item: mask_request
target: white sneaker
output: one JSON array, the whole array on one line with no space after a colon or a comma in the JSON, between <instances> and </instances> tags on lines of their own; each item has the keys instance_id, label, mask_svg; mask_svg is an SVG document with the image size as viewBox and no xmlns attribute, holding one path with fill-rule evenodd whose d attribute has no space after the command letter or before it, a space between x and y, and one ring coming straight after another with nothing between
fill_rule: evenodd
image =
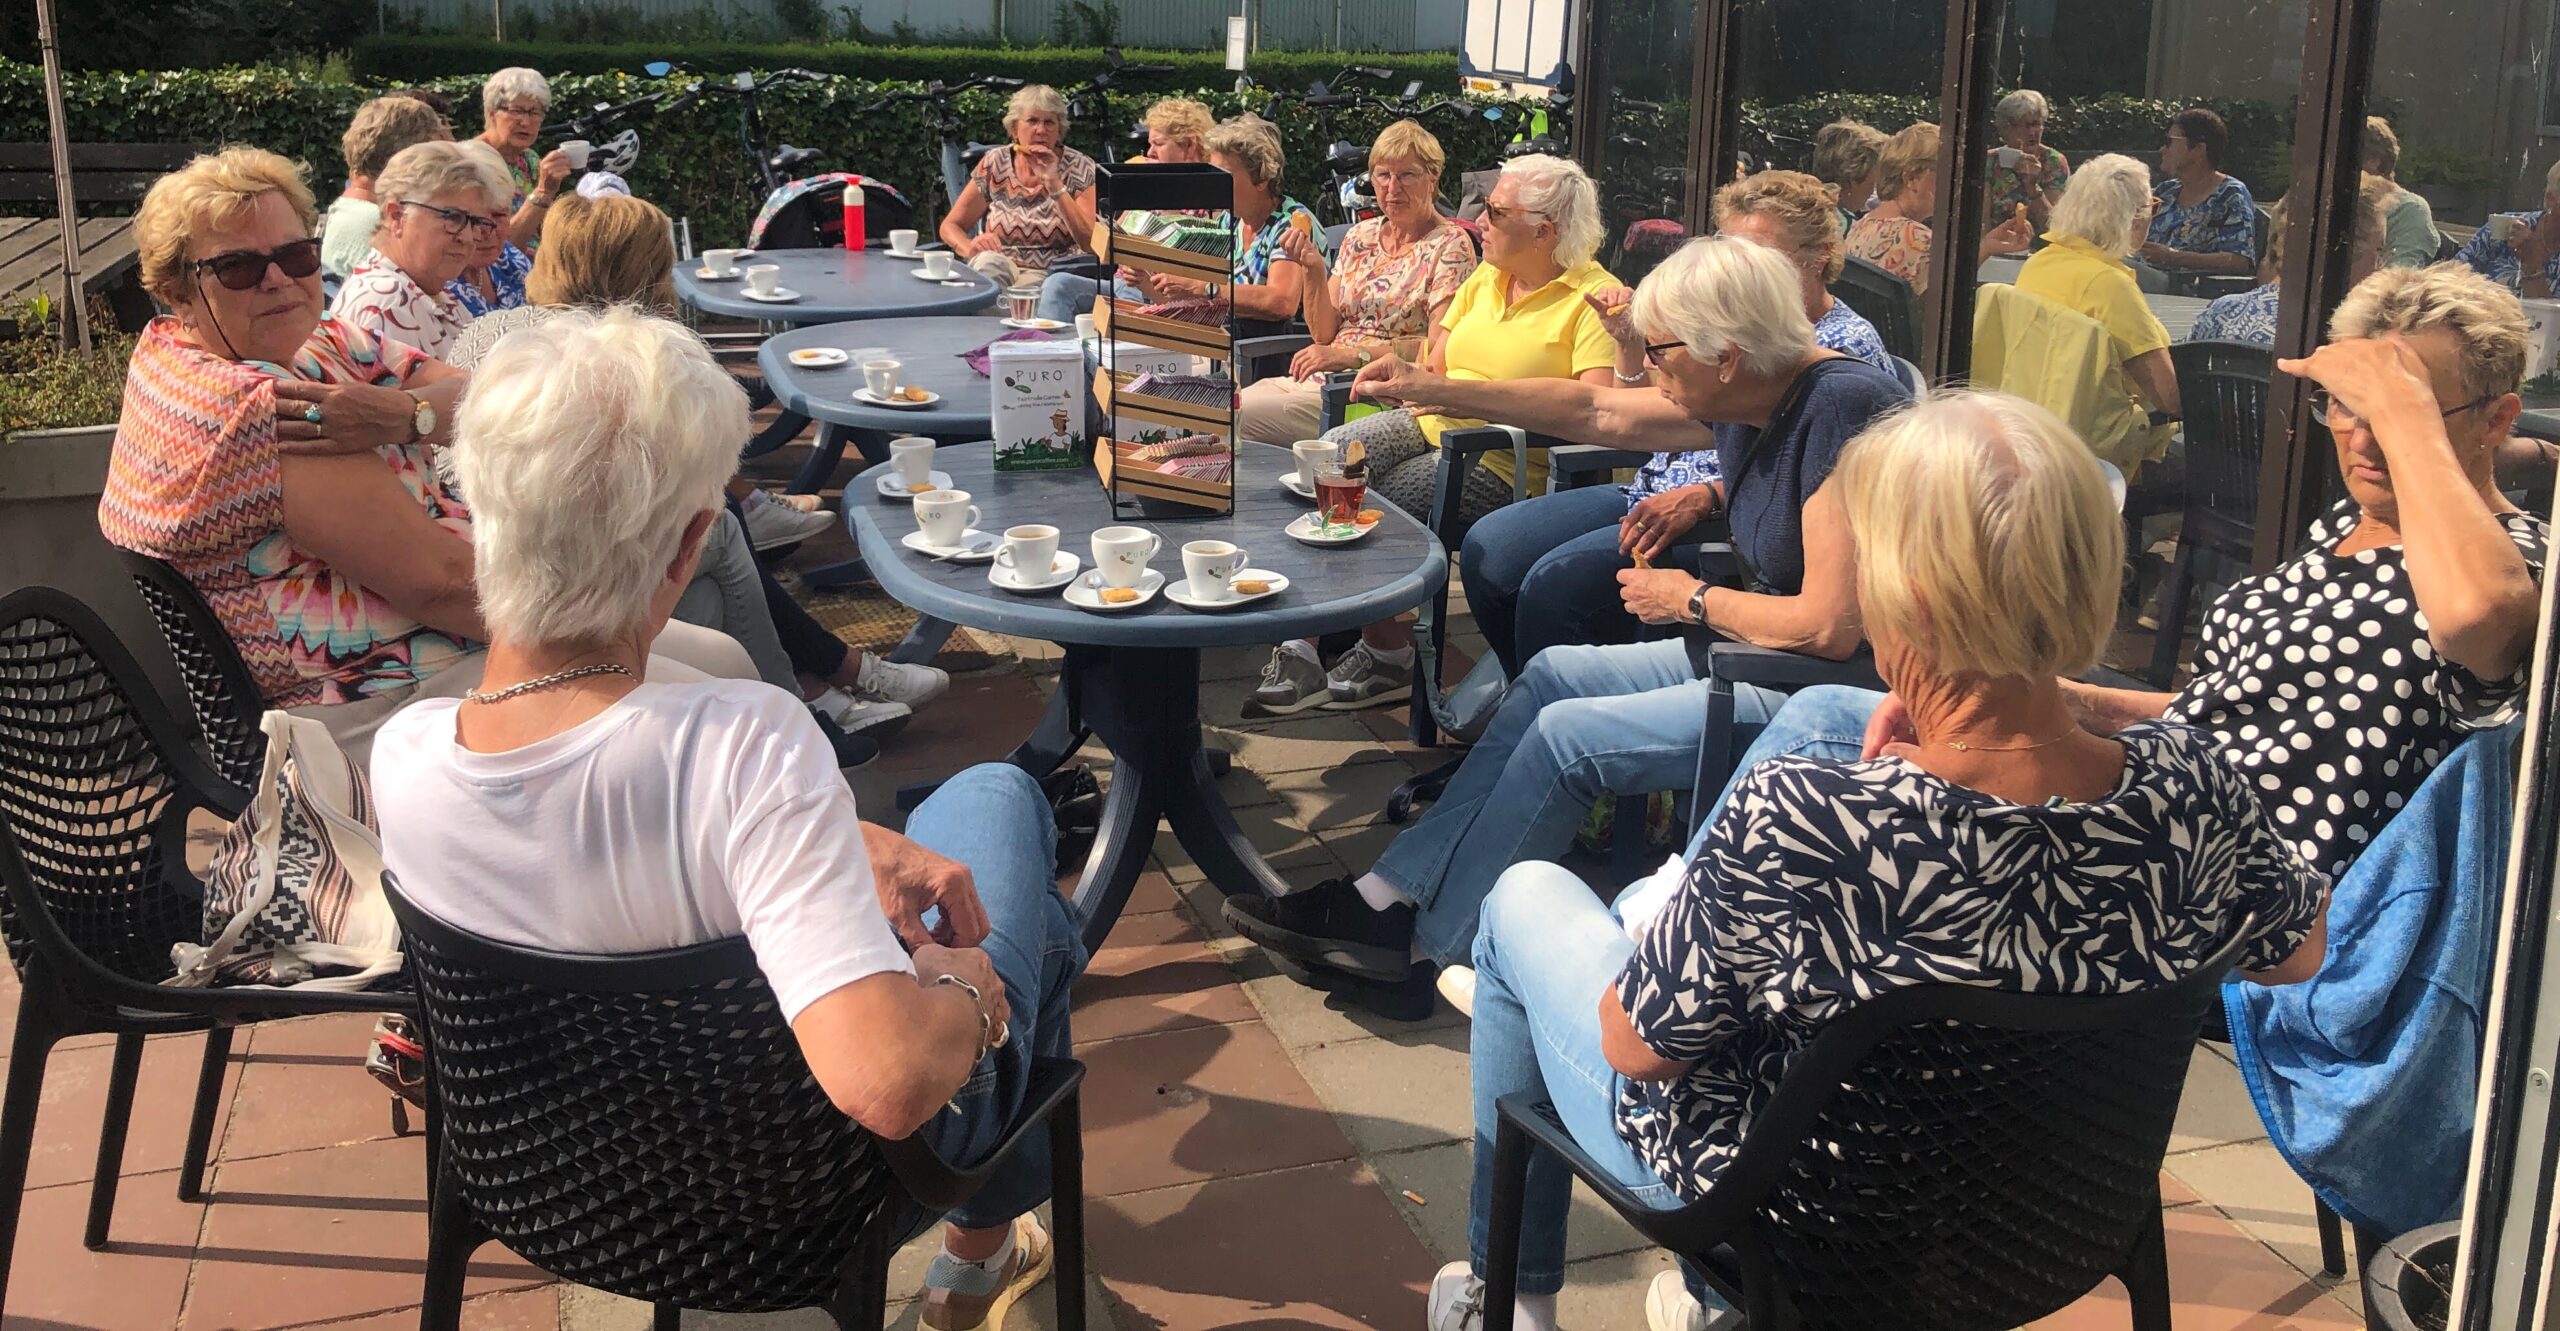
<instances>
[{"instance_id":1,"label":"white sneaker","mask_svg":"<svg viewBox=\"0 0 2560 1331\"><path fill-rule=\"evenodd\" d=\"M824 512L803 512L791 505L779 502L768 502L746 509L744 516L744 526L751 545L755 550L762 551L799 543L827 531L837 523L836 515Z\"/></svg>"},{"instance_id":2,"label":"white sneaker","mask_svg":"<svg viewBox=\"0 0 2560 1331\"><path fill-rule=\"evenodd\" d=\"M840 689L830 688L807 703L811 709L826 716L848 735L871 733L874 739L886 737L904 724L912 711L905 703L856 697Z\"/></svg>"},{"instance_id":3,"label":"white sneaker","mask_svg":"<svg viewBox=\"0 0 2560 1331\"><path fill-rule=\"evenodd\" d=\"M933 666L892 662L875 652L866 652L855 681L855 691L866 698L900 704L910 709L921 706L946 693L950 682L948 673Z\"/></svg>"},{"instance_id":4,"label":"white sneaker","mask_svg":"<svg viewBox=\"0 0 2560 1331\"><path fill-rule=\"evenodd\" d=\"M1468 1261L1462 1260L1445 1265L1436 1275L1427 1296L1426 1331L1479 1331L1483 1324L1484 1282L1475 1276Z\"/></svg>"},{"instance_id":5,"label":"white sneaker","mask_svg":"<svg viewBox=\"0 0 2560 1331\"><path fill-rule=\"evenodd\" d=\"M1711 1316L1703 1306L1689 1291L1681 1272L1676 1269L1659 1273L1648 1289L1645 1313L1650 1331L1738 1331L1744 1324L1743 1314L1737 1309L1720 1309Z\"/></svg>"},{"instance_id":6,"label":"white sneaker","mask_svg":"<svg viewBox=\"0 0 2560 1331\"><path fill-rule=\"evenodd\" d=\"M1472 1019L1476 986L1476 973L1472 967L1453 965L1440 968L1435 983L1436 989L1452 1008Z\"/></svg>"}]
</instances>

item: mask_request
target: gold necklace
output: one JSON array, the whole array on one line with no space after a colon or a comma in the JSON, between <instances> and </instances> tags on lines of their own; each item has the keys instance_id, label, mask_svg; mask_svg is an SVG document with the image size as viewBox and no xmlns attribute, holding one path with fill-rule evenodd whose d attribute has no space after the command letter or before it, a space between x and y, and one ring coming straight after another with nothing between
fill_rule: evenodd
<instances>
[{"instance_id":1,"label":"gold necklace","mask_svg":"<svg viewBox=\"0 0 2560 1331\"><path fill-rule=\"evenodd\" d=\"M2081 728L2075 722L2071 727L2049 739L2004 745L1970 744L1965 741L1953 739L1934 741L1960 752L2009 752L2028 751L2050 746L2068 738Z\"/></svg>"}]
</instances>

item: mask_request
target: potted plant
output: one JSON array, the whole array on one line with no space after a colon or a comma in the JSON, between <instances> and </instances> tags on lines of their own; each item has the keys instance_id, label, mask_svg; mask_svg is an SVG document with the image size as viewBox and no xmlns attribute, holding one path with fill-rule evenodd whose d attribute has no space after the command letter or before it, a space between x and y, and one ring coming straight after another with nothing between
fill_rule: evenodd
<instances>
[{"instance_id":1,"label":"potted plant","mask_svg":"<svg viewBox=\"0 0 2560 1331\"><path fill-rule=\"evenodd\" d=\"M2456 1264L2460 1256L2460 1222L2448 1222L2411 1231L2391 1241L2374 1254L2364 1273L2364 1299L2373 1325L2394 1331L2445 1331L2448 1320Z\"/></svg>"}]
</instances>

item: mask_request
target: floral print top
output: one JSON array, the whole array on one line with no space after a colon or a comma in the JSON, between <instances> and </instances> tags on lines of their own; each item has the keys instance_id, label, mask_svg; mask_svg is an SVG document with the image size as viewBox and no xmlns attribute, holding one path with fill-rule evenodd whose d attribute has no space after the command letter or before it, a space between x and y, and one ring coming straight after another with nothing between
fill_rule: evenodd
<instances>
[{"instance_id":1,"label":"floral print top","mask_svg":"<svg viewBox=\"0 0 2560 1331\"><path fill-rule=\"evenodd\" d=\"M376 249L369 251L344 283L329 311L332 318L368 333L374 341L398 341L439 359L473 316L446 288L429 294L392 261Z\"/></svg>"},{"instance_id":2,"label":"floral print top","mask_svg":"<svg viewBox=\"0 0 2560 1331\"><path fill-rule=\"evenodd\" d=\"M497 299L491 301L470 281L467 273L446 283L446 291L473 319L495 311L515 308L524 304L526 283L533 262L528 254L511 242L505 244L498 258L491 263L487 271Z\"/></svg>"},{"instance_id":3,"label":"floral print top","mask_svg":"<svg viewBox=\"0 0 2560 1331\"><path fill-rule=\"evenodd\" d=\"M1987 170L1988 214L1995 219L2012 213L2016 207L2031 205L2040 197L2060 192L2067 183L2071 169L2064 155L2049 145L2039 145L2044 164L2042 180L2031 182L2016 167L2001 165L1999 148L1992 149Z\"/></svg>"},{"instance_id":4,"label":"floral print top","mask_svg":"<svg viewBox=\"0 0 2560 1331\"><path fill-rule=\"evenodd\" d=\"M2494 218L2478 229L2456 254L2456 260L2512 290L2520 290L2522 283L2522 261L2511 244L2496 237L2496 222ZM2553 290L2560 291L2560 254L2555 254L2543 263L2543 275ZM2539 227L2544 216L2541 210L2496 215L2513 219L2529 230Z\"/></svg>"},{"instance_id":5,"label":"floral print top","mask_svg":"<svg viewBox=\"0 0 2560 1331\"><path fill-rule=\"evenodd\" d=\"M294 545L284 530L280 458L275 439L276 379L403 386L434 361L401 341L379 341L342 321L324 318L290 365L226 360L184 339L174 318L161 317L149 325L133 352L99 521L111 544L169 561L203 596L240 652L264 700L274 708L337 703L418 683L470 651L474 645L422 625ZM433 522L467 539L471 531L469 510L439 480L423 444L381 448L383 465Z\"/></svg>"},{"instance_id":6,"label":"floral print top","mask_svg":"<svg viewBox=\"0 0 2560 1331\"><path fill-rule=\"evenodd\" d=\"M1068 222L1058 201L1016 174L1017 151L1009 147L989 151L980 161L973 178L988 202L984 231L997 239L1005 256L1021 269L1043 271L1085 252L1089 237L1078 235ZM1067 193L1081 193L1095 185L1096 167L1089 155L1061 146L1058 178Z\"/></svg>"},{"instance_id":7,"label":"floral print top","mask_svg":"<svg viewBox=\"0 0 2560 1331\"><path fill-rule=\"evenodd\" d=\"M1409 356L1428 337L1433 312L1452 300L1458 288L1478 264L1475 248L1465 229L1445 222L1421 239L1392 254L1384 247L1386 221L1375 217L1354 225L1344 238L1333 268L1330 295L1341 322L1335 344L1403 348Z\"/></svg>"},{"instance_id":8,"label":"floral print top","mask_svg":"<svg viewBox=\"0 0 2560 1331\"><path fill-rule=\"evenodd\" d=\"M1322 228L1310 210L1294 199L1283 196L1274 211L1256 230L1253 240L1242 249L1233 268L1237 285L1261 285L1267 281L1271 263L1281 255L1280 240L1285 231L1303 214L1306 219L1305 224L1321 242Z\"/></svg>"},{"instance_id":9,"label":"floral print top","mask_svg":"<svg viewBox=\"0 0 2560 1331\"><path fill-rule=\"evenodd\" d=\"M2188 341L2218 340L2248 342L2270 347L2274 345L2280 295L2278 284L2270 282L2247 291L2215 299L2201 312L2187 336Z\"/></svg>"},{"instance_id":10,"label":"floral print top","mask_svg":"<svg viewBox=\"0 0 2560 1331\"><path fill-rule=\"evenodd\" d=\"M1906 218L1882 218L1870 213L1852 226L1846 234L1845 247L1847 255L1873 263L1907 282L1916 294L1925 293L1928 277L1928 258L1933 230L1925 223Z\"/></svg>"},{"instance_id":11,"label":"floral print top","mask_svg":"<svg viewBox=\"0 0 2560 1331\"><path fill-rule=\"evenodd\" d=\"M2224 176L2204 200L2191 207L2180 206L2181 183L2174 177L2160 181L2154 188L2155 207L2146 239L2180 252L2255 255L2256 206L2246 185L2234 177Z\"/></svg>"}]
</instances>

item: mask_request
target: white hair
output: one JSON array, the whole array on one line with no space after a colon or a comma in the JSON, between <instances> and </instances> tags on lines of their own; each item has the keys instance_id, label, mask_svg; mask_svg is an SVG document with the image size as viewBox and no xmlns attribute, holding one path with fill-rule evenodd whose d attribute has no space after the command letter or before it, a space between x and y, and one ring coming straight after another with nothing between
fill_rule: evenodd
<instances>
[{"instance_id":1,"label":"white hair","mask_svg":"<svg viewBox=\"0 0 2560 1331\"><path fill-rule=\"evenodd\" d=\"M2048 119L2050 114L2049 102L2042 92L2031 89L2021 89L2005 96L1997 103L1994 113L1996 128L2004 129L2031 119Z\"/></svg>"},{"instance_id":2,"label":"white hair","mask_svg":"<svg viewBox=\"0 0 2560 1331\"><path fill-rule=\"evenodd\" d=\"M1560 157L1540 154L1511 159L1500 168L1500 178L1516 181L1520 206L1557 226L1556 260L1569 269L1594 258L1603 242L1604 230L1593 182L1578 164Z\"/></svg>"},{"instance_id":3,"label":"white hair","mask_svg":"<svg viewBox=\"0 0 2560 1331\"><path fill-rule=\"evenodd\" d=\"M455 418L454 464L474 511L474 579L484 620L496 639L539 646L589 645L642 626L663 572L677 556L685 528L697 515L716 508L750 421L745 394L699 339L679 324L617 305L602 312L565 308L500 340L479 364Z\"/></svg>"},{"instance_id":4,"label":"white hair","mask_svg":"<svg viewBox=\"0 0 2560 1331\"><path fill-rule=\"evenodd\" d=\"M519 99L530 100L538 104L547 112L551 104L551 94L546 80L541 73L529 67L508 67L493 73L484 84L483 97L484 114L490 114Z\"/></svg>"},{"instance_id":5,"label":"white hair","mask_svg":"<svg viewBox=\"0 0 2560 1331\"><path fill-rule=\"evenodd\" d=\"M2091 158L2074 171L2050 217L2049 231L2078 237L2106 253L2119 257L2131 254L2142 245L2145 214L2152 202L2150 172L2142 161L2120 154L2105 154Z\"/></svg>"},{"instance_id":6,"label":"white hair","mask_svg":"<svg viewBox=\"0 0 2560 1331\"><path fill-rule=\"evenodd\" d=\"M1776 251L1728 234L1693 239L1664 260L1638 287L1631 313L1648 337L1676 337L1701 360L1719 359L1728 349L1738 349L1744 370L1770 378L1785 373L1815 348L1813 325L1805 312L1800 273L1794 264Z\"/></svg>"},{"instance_id":7,"label":"white hair","mask_svg":"<svg viewBox=\"0 0 2560 1331\"><path fill-rule=\"evenodd\" d=\"M384 201L430 200L453 191L476 189L483 193L482 211L506 207L512 201L513 183L496 151L482 142L438 140L413 145L396 153L375 180L376 197Z\"/></svg>"}]
</instances>

